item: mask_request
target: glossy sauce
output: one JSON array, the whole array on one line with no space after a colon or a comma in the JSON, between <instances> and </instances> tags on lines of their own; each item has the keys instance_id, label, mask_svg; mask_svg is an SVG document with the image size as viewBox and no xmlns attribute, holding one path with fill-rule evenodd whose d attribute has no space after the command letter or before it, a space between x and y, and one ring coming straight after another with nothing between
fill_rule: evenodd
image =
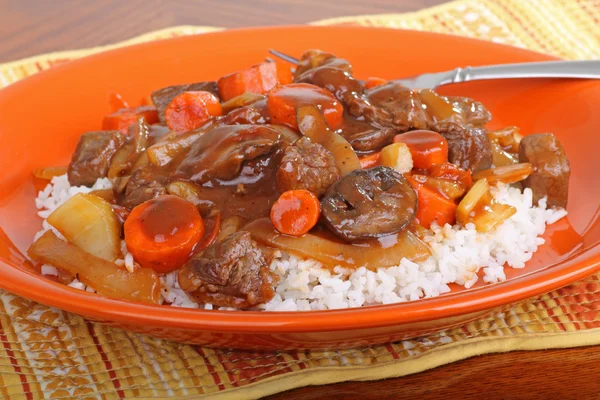
<instances>
[{"instance_id":1,"label":"glossy sauce","mask_svg":"<svg viewBox=\"0 0 600 400\"><path fill-rule=\"evenodd\" d=\"M360 156L371 154L378 150L386 145L391 143L395 132L390 128L379 128L363 120L357 119L344 112L342 124L340 128L335 132L342 136L353 145L355 152Z\"/></svg>"},{"instance_id":2,"label":"glossy sauce","mask_svg":"<svg viewBox=\"0 0 600 400\"><path fill-rule=\"evenodd\" d=\"M286 142L280 137L277 142L260 130L269 130L264 123L284 124L297 130L296 111L299 105L316 105L324 116L328 124L349 141L358 153L368 154L378 150L390 143L397 132L402 132L402 127L396 125L396 119L409 121L408 130L430 122L432 118L437 120L451 118L455 111L450 101L429 90L419 92L413 91L395 82L391 82L366 91L364 87L349 74L351 70L348 61L323 55L316 68L306 72L312 83L296 83L274 88L275 96L269 96L231 111L226 115L212 120L212 130L208 129L196 136L193 145L184 150L177 158L166 167L170 170L170 180L184 180L198 187L198 198L203 199L203 205L219 211L224 219L237 215L247 221L268 216L271 207L279 195L275 177ZM441 135L433 131L417 130L395 136L410 147L416 169L431 167L430 163L419 163L420 158L430 161L432 154L442 154L439 163L447 161L448 145ZM394 247L398 242L398 235L390 235L380 239L354 244L360 247ZM244 155L241 161L230 162L233 158L240 161L238 149L243 144L261 141L271 144L251 145L252 156ZM164 134L164 129L156 127L156 137ZM179 222L175 221L164 229L174 229ZM382 114L369 116L369 112ZM242 128L239 124L252 124ZM357 109L363 110L354 116ZM283 110L283 114L274 112Z\"/></svg>"},{"instance_id":3,"label":"glossy sauce","mask_svg":"<svg viewBox=\"0 0 600 400\"><path fill-rule=\"evenodd\" d=\"M150 145L154 143L164 136L170 132L170 130L166 125L158 124L154 124L149 126L148 138L150 143L148 144Z\"/></svg>"},{"instance_id":4,"label":"glossy sauce","mask_svg":"<svg viewBox=\"0 0 600 400\"><path fill-rule=\"evenodd\" d=\"M327 90L311 84L303 83L296 83L277 88L274 95L267 97L267 105L270 111L271 121L276 124L282 124L297 129L296 116L296 110L299 106L310 105L317 105L327 121L330 128L336 130L342 123L343 105Z\"/></svg>"},{"instance_id":5,"label":"glossy sauce","mask_svg":"<svg viewBox=\"0 0 600 400\"><path fill-rule=\"evenodd\" d=\"M194 206L190 203L184 200L174 196L164 196L152 200L152 204L141 213L143 231L146 236L153 239L154 242L161 243L167 241L172 237L176 236L178 232L184 231L188 229L192 229L194 225L191 221L197 216L197 212Z\"/></svg>"},{"instance_id":6,"label":"glossy sauce","mask_svg":"<svg viewBox=\"0 0 600 400\"><path fill-rule=\"evenodd\" d=\"M457 111L460 112L460 110L455 110L452 104L448 100L429 89L419 91L419 97L431 116L438 120L442 120L451 118Z\"/></svg>"},{"instance_id":7,"label":"glossy sauce","mask_svg":"<svg viewBox=\"0 0 600 400\"><path fill-rule=\"evenodd\" d=\"M275 180L276 169L281 158L281 150L275 153L247 163L242 169L240 175L231 181L219 181L217 186L212 187L206 186L201 187L202 198L213 203L222 213L223 218L238 216L246 220L250 220L268 216L272 205L277 199L279 195Z\"/></svg>"},{"instance_id":8,"label":"glossy sauce","mask_svg":"<svg viewBox=\"0 0 600 400\"><path fill-rule=\"evenodd\" d=\"M448 161L448 143L439 133L427 130L414 130L398 135L394 138L394 142L401 142L406 144L409 148L413 159L414 167L419 168L426 169L430 168L433 160L433 164L441 164Z\"/></svg>"}]
</instances>

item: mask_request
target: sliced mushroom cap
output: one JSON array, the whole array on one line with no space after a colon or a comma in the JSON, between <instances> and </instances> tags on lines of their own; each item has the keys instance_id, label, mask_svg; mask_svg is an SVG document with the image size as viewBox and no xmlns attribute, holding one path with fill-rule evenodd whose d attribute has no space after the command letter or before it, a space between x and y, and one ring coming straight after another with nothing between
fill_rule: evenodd
<instances>
[{"instance_id":1,"label":"sliced mushroom cap","mask_svg":"<svg viewBox=\"0 0 600 400\"><path fill-rule=\"evenodd\" d=\"M404 228L414 219L417 208L417 195L405 178L393 169L384 166L369 169L353 171L342 178L330 187L321 203L323 219L332 232L344 240L353 241L379 237L398 232Z\"/></svg>"}]
</instances>

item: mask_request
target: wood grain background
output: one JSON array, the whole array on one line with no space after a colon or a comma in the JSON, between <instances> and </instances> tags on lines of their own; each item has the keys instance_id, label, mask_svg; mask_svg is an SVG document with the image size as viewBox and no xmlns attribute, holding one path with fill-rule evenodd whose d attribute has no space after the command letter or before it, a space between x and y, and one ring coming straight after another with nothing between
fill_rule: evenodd
<instances>
[{"instance_id":1,"label":"wood grain background","mask_svg":"<svg viewBox=\"0 0 600 400\"><path fill-rule=\"evenodd\" d=\"M109 44L157 29L183 24L234 27L266 25L299 24L319 19L349 15L408 12L443 3L443 0L335 0L185 0L171 1L143 0L0 0L0 63L47 52ZM301 400L331 398L356 399L384 399L417 398L421 400L442 398L449 399L600 399L600 347L528 352L515 352L477 357L402 378L371 382L349 382L319 387L301 388L269 397L270 400Z\"/></svg>"},{"instance_id":2,"label":"wood grain background","mask_svg":"<svg viewBox=\"0 0 600 400\"><path fill-rule=\"evenodd\" d=\"M399 13L413 11L426 7L441 4L445 0L179 0L173 1L145 0L0 0L0 63L52 51L67 50L109 44L155 30L176 25L204 25L228 27L265 26L269 25L300 24L321 19L339 16L384 13Z\"/></svg>"}]
</instances>

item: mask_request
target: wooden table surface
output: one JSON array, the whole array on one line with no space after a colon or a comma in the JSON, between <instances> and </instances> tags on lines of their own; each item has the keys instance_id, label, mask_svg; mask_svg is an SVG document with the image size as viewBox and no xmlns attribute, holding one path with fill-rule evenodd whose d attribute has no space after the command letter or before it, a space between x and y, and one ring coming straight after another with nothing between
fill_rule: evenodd
<instances>
[{"instance_id":1,"label":"wooden table surface","mask_svg":"<svg viewBox=\"0 0 600 400\"><path fill-rule=\"evenodd\" d=\"M102 0L0 0L0 63L46 52L88 47L113 43L153 30L183 24L235 27L265 25L297 24L330 17L376 13L396 13L413 11L446 2L442 0L260 0L182 0L167 2L152 0ZM537 399L600 398L600 347L528 352L514 352L476 357L407 377L371 382L350 382L318 387L301 388L269 397L270 400L301 400L328 398L361 399L436 398Z\"/></svg>"}]
</instances>

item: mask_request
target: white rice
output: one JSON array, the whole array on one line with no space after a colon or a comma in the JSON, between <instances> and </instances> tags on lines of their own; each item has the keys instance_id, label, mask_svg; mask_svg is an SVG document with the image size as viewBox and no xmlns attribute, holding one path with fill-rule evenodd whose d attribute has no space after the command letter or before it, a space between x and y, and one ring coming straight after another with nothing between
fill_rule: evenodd
<instances>
[{"instance_id":1,"label":"white rice","mask_svg":"<svg viewBox=\"0 0 600 400\"><path fill-rule=\"evenodd\" d=\"M269 302L257 308L270 311L326 310L410 301L437 296L450 291L449 284L454 283L469 288L478 281L481 274L485 283L496 283L506 280L504 268L523 268L544 241L541 237L546 227L567 215L565 209L547 209L545 198L536 206L532 206L532 193L530 189L521 190L501 184L491 191L497 201L514 206L518 212L490 233L478 233L472 223L464 227L458 225L432 226L432 232L423 239L431 247L432 255L426 262L416 263L403 259L395 266L372 271L362 267L352 271L339 267L334 267L333 272L315 260L306 260L290 255L285 255L271 264L271 269L280 276L275 297ZM70 186L66 174L55 178L35 199L39 217L44 218L42 231L37 234L36 238L48 229L53 229L45 220L50 213L73 195L112 187L108 179L99 179L92 188ZM160 276L161 282L161 302L180 307L214 309L211 304L199 304L178 286L177 272ZM131 271L138 266L123 242L122 247L123 257L116 264ZM42 274L57 275L58 271L53 266L43 265ZM84 290L94 291L75 279L69 286Z\"/></svg>"},{"instance_id":2,"label":"white rice","mask_svg":"<svg viewBox=\"0 0 600 400\"><path fill-rule=\"evenodd\" d=\"M107 189L112 188L112 182L107 178L98 179L92 187L80 186L70 186L68 179L67 174L63 175L54 177L44 190L39 192L37 197L35 200L36 207L39 209L38 214L41 218L45 219L58 207L75 194L82 193L88 193L95 190Z\"/></svg>"},{"instance_id":3,"label":"white rice","mask_svg":"<svg viewBox=\"0 0 600 400\"><path fill-rule=\"evenodd\" d=\"M282 277L273 300L265 305L265 310L284 311L334 309L410 301L437 296L450 291L449 284L454 283L469 288L479 280L478 272L483 268L483 282L496 283L506 280L505 266L522 269L545 239L538 237L543 234L547 224L556 222L567 214L564 209L546 209L546 199L541 200L538 206L532 206L532 193L530 189L521 190L500 184L493 192L495 199L515 207L518 211L491 233L478 233L472 223L464 227L458 225L432 226L432 233L423 239L431 248L433 255L420 265L403 258L397 266L370 271L363 267L351 272L337 266L332 273L317 261L300 259L292 256L287 260L278 260L270 267Z\"/></svg>"}]
</instances>

